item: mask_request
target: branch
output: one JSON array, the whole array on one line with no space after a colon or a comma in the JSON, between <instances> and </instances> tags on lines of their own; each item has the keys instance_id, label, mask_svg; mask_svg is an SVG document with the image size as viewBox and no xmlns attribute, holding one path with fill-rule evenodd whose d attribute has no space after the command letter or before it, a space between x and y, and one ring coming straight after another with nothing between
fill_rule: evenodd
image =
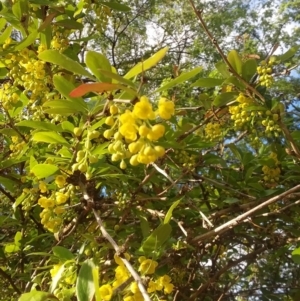
<instances>
[{"instance_id":1,"label":"branch","mask_svg":"<svg viewBox=\"0 0 300 301\"><path fill-rule=\"evenodd\" d=\"M19 289L15 284L14 280L12 279L10 275L8 275L4 270L3 272L2 268L0 268L0 276L8 281L15 291L17 293L20 295L21 295L21 291Z\"/></svg>"},{"instance_id":2,"label":"branch","mask_svg":"<svg viewBox=\"0 0 300 301\"><path fill-rule=\"evenodd\" d=\"M216 40L211 33L206 25L206 24L202 17L202 11L197 9L194 4L192 0L189 0L190 3L193 9L203 28L206 34L209 38L219 53L223 60L229 68L229 72L230 72L238 79L252 92L264 103L265 101L264 97L253 87L236 72L230 63L220 47Z\"/></svg>"},{"instance_id":3,"label":"branch","mask_svg":"<svg viewBox=\"0 0 300 301\"><path fill-rule=\"evenodd\" d=\"M232 228L236 226L242 221L249 217L254 213L267 206L300 189L300 185L298 185L262 203L246 212L246 213L242 214L235 218L216 228L215 229L203 234L198 236L191 240L191 242L196 243L200 241L203 241L209 238L217 235L227 231Z\"/></svg>"},{"instance_id":4,"label":"branch","mask_svg":"<svg viewBox=\"0 0 300 301\"><path fill-rule=\"evenodd\" d=\"M141 278L127 259L120 256L121 259L128 270L134 279L137 283L142 295L143 295L144 300L148 301L152 301L151 300L144 286ZM92 209L97 222L99 226L103 236L106 238L113 247L117 253L117 254L121 254L121 249L117 244L113 238L111 237L105 228L101 219L95 209Z\"/></svg>"}]
</instances>

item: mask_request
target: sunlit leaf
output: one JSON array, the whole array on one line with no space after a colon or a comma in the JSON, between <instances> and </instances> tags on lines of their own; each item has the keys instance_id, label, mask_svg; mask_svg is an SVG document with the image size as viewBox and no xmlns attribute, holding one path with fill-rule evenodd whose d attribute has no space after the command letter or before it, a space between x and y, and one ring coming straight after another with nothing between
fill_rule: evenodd
<instances>
[{"instance_id":1,"label":"sunlit leaf","mask_svg":"<svg viewBox=\"0 0 300 301\"><path fill-rule=\"evenodd\" d=\"M54 165L48 164L36 164L31 170L31 171L37 178L42 179L40 178L45 178L51 175L52 175L58 171L58 167Z\"/></svg>"},{"instance_id":2,"label":"sunlit leaf","mask_svg":"<svg viewBox=\"0 0 300 301\"><path fill-rule=\"evenodd\" d=\"M166 47L160 50L152 56L144 61L139 63L135 66L129 71L128 71L124 77L125 79L129 79L134 77L139 74L153 67L159 63L164 57L166 54L168 50L168 47Z\"/></svg>"},{"instance_id":3,"label":"sunlit leaf","mask_svg":"<svg viewBox=\"0 0 300 301\"><path fill-rule=\"evenodd\" d=\"M38 132L33 135L32 138L33 141L50 143L51 144L64 144L68 145L68 143L62 136L55 132Z\"/></svg>"},{"instance_id":4,"label":"sunlit leaf","mask_svg":"<svg viewBox=\"0 0 300 301\"><path fill-rule=\"evenodd\" d=\"M95 265L92 260L86 260L82 265L79 272L77 279L76 286L76 293L78 300L79 301L91 301L93 298L95 293L95 289L93 277L93 270L95 267Z\"/></svg>"},{"instance_id":5,"label":"sunlit leaf","mask_svg":"<svg viewBox=\"0 0 300 301\"><path fill-rule=\"evenodd\" d=\"M38 55L39 59L40 59L47 62L55 64L67 70L77 74L85 76L89 78L94 79L94 77L81 65L77 62L71 59L57 50L45 50Z\"/></svg>"},{"instance_id":6,"label":"sunlit leaf","mask_svg":"<svg viewBox=\"0 0 300 301\"><path fill-rule=\"evenodd\" d=\"M155 93L167 90L179 84L183 83L191 78L192 78L198 74L202 69L202 67L198 67L190 71L181 73L178 77L174 79L158 89L153 93ZM194 86L194 85L195 84L191 85Z\"/></svg>"}]
</instances>

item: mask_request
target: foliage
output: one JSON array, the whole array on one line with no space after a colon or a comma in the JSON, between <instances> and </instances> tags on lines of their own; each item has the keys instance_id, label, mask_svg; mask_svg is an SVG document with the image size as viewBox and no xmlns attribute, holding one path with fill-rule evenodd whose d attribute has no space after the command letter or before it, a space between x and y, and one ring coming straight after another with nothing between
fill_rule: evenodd
<instances>
[{"instance_id":1,"label":"foliage","mask_svg":"<svg viewBox=\"0 0 300 301\"><path fill-rule=\"evenodd\" d=\"M0 227L0 271L2 300L97 300L299 300L299 285L299 206L300 174L298 78L290 75L297 70L299 57L298 46L299 30L295 29L292 35L284 31L286 24L298 21L297 7L290 1L275 1L278 6L270 6L274 1L251 2L246 6L243 1L208 1L205 5L191 1L78 1L17 0L1 2L0 23L2 52L0 61L1 95L0 118ZM150 28L154 37L147 39Z\"/></svg>"}]
</instances>

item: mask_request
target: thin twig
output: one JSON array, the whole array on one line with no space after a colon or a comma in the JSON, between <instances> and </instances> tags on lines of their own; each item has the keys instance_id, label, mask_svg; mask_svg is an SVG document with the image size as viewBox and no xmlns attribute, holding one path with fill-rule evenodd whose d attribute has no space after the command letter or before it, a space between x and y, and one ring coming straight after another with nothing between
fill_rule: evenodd
<instances>
[{"instance_id":1,"label":"thin twig","mask_svg":"<svg viewBox=\"0 0 300 301\"><path fill-rule=\"evenodd\" d=\"M203 241L213 236L223 233L236 226L241 222L252 215L252 214L273 203L287 196L296 191L300 190L300 185L298 185L294 187L274 197L273 197L266 201L253 208L231 220L220 226L216 228L215 229L203 234L196 237L191 240L194 244L200 241Z\"/></svg>"},{"instance_id":2,"label":"thin twig","mask_svg":"<svg viewBox=\"0 0 300 301\"><path fill-rule=\"evenodd\" d=\"M20 296L21 292L17 286L16 286L14 281L9 274L8 274L0 268L0 276L8 281L17 294L19 294Z\"/></svg>"},{"instance_id":3,"label":"thin twig","mask_svg":"<svg viewBox=\"0 0 300 301\"><path fill-rule=\"evenodd\" d=\"M189 0L190 3L193 9L203 28L206 34L209 38L219 53L223 60L229 68L229 71L238 79L252 92L264 103L265 101L264 97L253 87L236 72L230 63L220 47L216 40L211 33L206 25L206 24L202 17L202 11L197 9L194 4L192 0Z\"/></svg>"},{"instance_id":4,"label":"thin twig","mask_svg":"<svg viewBox=\"0 0 300 301\"><path fill-rule=\"evenodd\" d=\"M122 256L120 256L121 259L124 264L134 279L136 281L141 293L143 296L144 300L148 301L152 301L151 300L144 286L141 278L127 259ZM102 234L109 242L113 247L117 253L117 254L121 254L121 249L117 244L115 241L109 234L105 228L103 224L102 220L95 209L93 209L93 211L94 215L102 233Z\"/></svg>"}]
</instances>

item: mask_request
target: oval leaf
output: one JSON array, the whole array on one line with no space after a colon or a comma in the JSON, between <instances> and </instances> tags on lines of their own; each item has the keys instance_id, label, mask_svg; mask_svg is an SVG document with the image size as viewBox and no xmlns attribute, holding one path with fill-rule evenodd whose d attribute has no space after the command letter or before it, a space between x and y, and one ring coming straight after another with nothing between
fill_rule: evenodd
<instances>
[{"instance_id":1,"label":"oval leaf","mask_svg":"<svg viewBox=\"0 0 300 301\"><path fill-rule=\"evenodd\" d=\"M165 223L167 224L162 224L155 229L142 245L141 249L145 252L144 253L149 255L156 250L160 250L158 249L169 239L171 232L172 228L169 223Z\"/></svg>"},{"instance_id":2,"label":"oval leaf","mask_svg":"<svg viewBox=\"0 0 300 301\"><path fill-rule=\"evenodd\" d=\"M249 82L256 72L257 68L257 63L255 59L249 59L243 64L242 69L242 76L245 80Z\"/></svg>"},{"instance_id":3,"label":"oval leaf","mask_svg":"<svg viewBox=\"0 0 300 301\"><path fill-rule=\"evenodd\" d=\"M69 250L63 247L59 246L54 246L52 249L54 255L59 258L60 261L65 262L65 261L74 259L74 257L73 253Z\"/></svg>"},{"instance_id":4,"label":"oval leaf","mask_svg":"<svg viewBox=\"0 0 300 301\"><path fill-rule=\"evenodd\" d=\"M88 51L86 55L85 62L87 66L91 71L97 78L99 81L104 82L111 82L111 78L106 76L103 72L100 72L100 69L111 71L111 66L107 58L103 55L99 53L92 51Z\"/></svg>"},{"instance_id":5,"label":"oval leaf","mask_svg":"<svg viewBox=\"0 0 300 301\"><path fill-rule=\"evenodd\" d=\"M62 129L60 126L53 124L49 123L51 122L35 121L28 120L24 120L15 124L16 126L21 127L27 127L36 129L49 130L58 132L63 130Z\"/></svg>"},{"instance_id":6,"label":"oval leaf","mask_svg":"<svg viewBox=\"0 0 300 301\"><path fill-rule=\"evenodd\" d=\"M119 84L103 83L92 83L90 84L83 84L73 90L70 94L71 97L79 97L84 95L90 92L96 92L101 93L109 91L120 90L124 90L134 95L138 94L133 90L124 86Z\"/></svg>"},{"instance_id":7,"label":"oval leaf","mask_svg":"<svg viewBox=\"0 0 300 301\"><path fill-rule=\"evenodd\" d=\"M78 299L78 301L90 301L93 299L95 292L95 288L93 278L93 270L95 267L95 265L92 260L86 260L82 265L79 272L77 279L76 286L76 292Z\"/></svg>"},{"instance_id":8,"label":"oval leaf","mask_svg":"<svg viewBox=\"0 0 300 301\"><path fill-rule=\"evenodd\" d=\"M202 69L202 67L198 67L190 71L182 73L178 77L173 80L169 82L165 85L158 89L153 93L155 93L167 90L179 84L184 82L197 75Z\"/></svg>"},{"instance_id":9,"label":"oval leaf","mask_svg":"<svg viewBox=\"0 0 300 301\"><path fill-rule=\"evenodd\" d=\"M202 78L198 80L191 86L194 87L205 87L209 88L211 87L220 86L224 81L224 79L210 78Z\"/></svg>"},{"instance_id":10,"label":"oval leaf","mask_svg":"<svg viewBox=\"0 0 300 301\"><path fill-rule=\"evenodd\" d=\"M40 178L45 178L50 176L57 172L59 169L55 165L47 164L36 164L31 170L31 171L37 178L42 179Z\"/></svg>"},{"instance_id":11,"label":"oval leaf","mask_svg":"<svg viewBox=\"0 0 300 301\"><path fill-rule=\"evenodd\" d=\"M231 101L235 100L235 99L238 95L238 93L234 92L226 92L219 95L214 99L213 104L214 106L219 107L223 106L230 102Z\"/></svg>"},{"instance_id":12,"label":"oval leaf","mask_svg":"<svg viewBox=\"0 0 300 301\"><path fill-rule=\"evenodd\" d=\"M68 145L68 142L61 136L55 132L37 132L39 133L35 133L32 138L33 140L33 141L50 143L51 144L64 144Z\"/></svg>"},{"instance_id":13,"label":"oval leaf","mask_svg":"<svg viewBox=\"0 0 300 301\"><path fill-rule=\"evenodd\" d=\"M131 69L124 77L125 79L129 79L134 77L139 74L153 67L154 66L163 59L166 54L167 50L168 52L168 47L165 47L143 62L138 63L138 64Z\"/></svg>"},{"instance_id":14,"label":"oval leaf","mask_svg":"<svg viewBox=\"0 0 300 301\"><path fill-rule=\"evenodd\" d=\"M130 7L126 6L127 5L122 4L112 1L110 2L100 2L100 4L104 5L112 9L117 11L128 12L131 10Z\"/></svg>"},{"instance_id":15,"label":"oval leaf","mask_svg":"<svg viewBox=\"0 0 300 301\"><path fill-rule=\"evenodd\" d=\"M178 200L172 204L167 213L164 220L164 224L170 223L168 222L171 220L173 211L178 205L180 203L181 199Z\"/></svg>"},{"instance_id":16,"label":"oval leaf","mask_svg":"<svg viewBox=\"0 0 300 301\"><path fill-rule=\"evenodd\" d=\"M36 291L34 290L28 293L22 294L18 301L41 301L54 300L58 300L55 296L47 292Z\"/></svg>"},{"instance_id":17,"label":"oval leaf","mask_svg":"<svg viewBox=\"0 0 300 301\"><path fill-rule=\"evenodd\" d=\"M92 75L81 65L77 62L71 59L65 55L56 50L45 50L38 55L39 59L40 59L47 62L55 64L73 73L74 73L85 76L89 78L94 79Z\"/></svg>"},{"instance_id":18,"label":"oval leaf","mask_svg":"<svg viewBox=\"0 0 300 301\"><path fill-rule=\"evenodd\" d=\"M233 51L230 51L227 57L228 60L234 70L240 75L242 74L242 61L240 57L239 56L238 52L235 50L231 50Z\"/></svg>"}]
</instances>

